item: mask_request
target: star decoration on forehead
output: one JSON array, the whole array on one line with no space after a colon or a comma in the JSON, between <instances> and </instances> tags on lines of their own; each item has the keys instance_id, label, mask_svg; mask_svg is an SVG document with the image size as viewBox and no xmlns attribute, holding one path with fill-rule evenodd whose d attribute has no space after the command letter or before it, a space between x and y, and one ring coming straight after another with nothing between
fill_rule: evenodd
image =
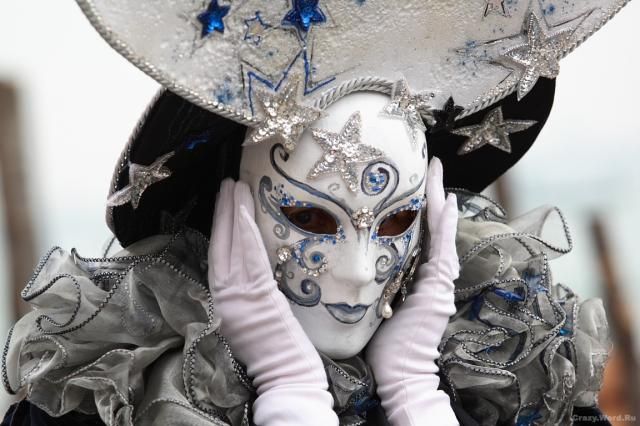
<instances>
[{"instance_id":1,"label":"star decoration on forehead","mask_svg":"<svg viewBox=\"0 0 640 426\"><path fill-rule=\"evenodd\" d=\"M476 150L485 145L490 145L511 154L510 134L526 130L538 122L527 120L504 120L501 106L489 112L482 122L479 124L452 130L451 133L460 136L465 136L468 138L458 151L458 155L464 155Z\"/></svg>"},{"instance_id":2,"label":"star decoration on forehead","mask_svg":"<svg viewBox=\"0 0 640 426\"><path fill-rule=\"evenodd\" d=\"M569 28L551 32L544 20L540 20L535 13L531 12L527 15L525 23L526 42L509 49L501 56L500 61L511 67L516 66L521 73L517 90L518 101L527 95L540 77L546 77L552 79L557 77L559 73L559 60L562 55L570 50L574 44L573 35L578 25L573 25Z\"/></svg>"},{"instance_id":3,"label":"star decoration on forehead","mask_svg":"<svg viewBox=\"0 0 640 426\"><path fill-rule=\"evenodd\" d=\"M339 133L332 132L320 129L312 129L313 139L320 145L324 152L322 157L314 166L308 174L308 179L314 179L327 174L338 173L351 192L356 192L358 188L358 176L355 168L357 164L365 163L384 158L384 153L380 150L371 146L361 143L361 116L359 112L354 112Z\"/></svg>"},{"instance_id":4,"label":"star decoration on forehead","mask_svg":"<svg viewBox=\"0 0 640 426\"><path fill-rule=\"evenodd\" d=\"M206 11L202 12L197 16L197 20L202 24L201 38L207 37L215 31L222 33L224 33L225 28L223 19L228 13L230 9L230 6L220 6L217 0L212 0L209 5Z\"/></svg>"},{"instance_id":5,"label":"star decoration on forehead","mask_svg":"<svg viewBox=\"0 0 640 426\"><path fill-rule=\"evenodd\" d=\"M321 116L321 112L314 108L302 106L298 103L300 78L296 76L291 78L287 84L277 93L268 92L260 90L256 91L256 100L263 114L263 118L257 126L251 131L246 144L256 144L272 138L278 138L283 144L285 149L289 152L293 151L304 130Z\"/></svg>"},{"instance_id":6,"label":"star decoration on forehead","mask_svg":"<svg viewBox=\"0 0 640 426\"><path fill-rule=\"evenodd\" d=\"M171 152L156 159L152 164L148 166L132 163L129 164L129 185L111 195L107 201L107 205L113 207L123 205L130 202L134 210L138 208L142 196L148 187L171 176L171 170L164 165L175 154Z\"/></svg>"},{"instance_id":7,"label":"star decoration on forehead","mask_svg":"<svg viewBox=\"0 0 640 426\"><path fill-rule=\"evenodd\" d=\"M415 145L417 133L426 131L426 127L421 114L423 111L425 119L429 125L434 125L436 121L433 114L432 108L428 102L435 96L429 93L423 93L413 94L405 78L395 82L392 89L391 102L383 108L383 113L388 116L398 118L404 120L410 135L412 141Z\"/></svg>"}]
</instances>

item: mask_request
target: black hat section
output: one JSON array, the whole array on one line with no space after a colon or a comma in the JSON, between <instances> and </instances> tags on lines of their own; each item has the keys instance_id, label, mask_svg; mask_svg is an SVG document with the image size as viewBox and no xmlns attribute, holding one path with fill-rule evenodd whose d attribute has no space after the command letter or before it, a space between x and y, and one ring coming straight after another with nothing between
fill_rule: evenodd
<instances>
[{"instance_id":1,"label":"black hat section","mask_svg":"<svg viewBox=\"0 0 640 426\"><path fill-rule=\"evenodd\" d=\"M149 165L162 155L174 151L174 155L165 164L172 172L171 176L149 186L145 191L136 210L130 203L112 208L107 214L112 229L121 245L125 247L146 237L170 231L170 227L184 224L201 232L208 237L211 225L216 194L222 180L227 177L238 178L242 143L247 127L204 110L168 91L164 91L150 108L137 133L133 137L128 149L128 163ZM115 189L119 190L129 185L129 167L125 165L122 169L116 171Z\"/></svg>"},{"instance_id":2,"label":"black hat section","mask_svg":"<svg viewBox=\"0 0 640 426\"><path fill-rule=\"evenodd\" d=\"M475 192L481 192L520 160L533 144L549 116L553 103L555 91L555 80L540 78L532 90L519 102L516 93L510 95L499 102L460 120L452 121L462 109L455 106L451 100L446 110L437 112L438 125L427 131L428 154L430 158L435 156L441 159L443 166L445 188L462 188ZM510 134L512 152L508 153L489 145L484 146L465 155L458 155L457 151L468 138L450 133L451 130L481 123L488 113L498 107L502 108L504 120L533 120L537 123L526 130Z\"/></svg>"}]
</instances>

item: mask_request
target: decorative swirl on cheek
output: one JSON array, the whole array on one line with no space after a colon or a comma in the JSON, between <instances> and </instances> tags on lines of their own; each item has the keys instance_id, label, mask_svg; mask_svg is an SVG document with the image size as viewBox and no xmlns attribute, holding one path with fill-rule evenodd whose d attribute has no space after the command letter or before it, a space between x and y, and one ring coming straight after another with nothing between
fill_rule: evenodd
<instances>
[{"instance_id":1,"label":"decorative swirl on cheek","mask_svg":"<svg viewBox=\"0 0 640 426\"><path fill-rule=\"evenodd\" d=\"M386 282L394 271L394 266L397 265L400 260L400 257L396 249L391 245L387 246L383 246L388 253L380 256L376 261L375 268L376 266L376 272L375 281L379 284Z\"/></svg>"},{"instance_id":2,"label":"decorative swirl on cheek","mask_svg":"<svg viewBox=\"0 0 640 426\"><path fill-rule=\"evenodd\" d=\"M290 286L288 280L293 279L295 275L291 272L287 271L286 263L277 265L275 274L278 282L279 290L290 300L299 306L312 307L319 304L321 299L321 288L316 282L308 278L304 279L300 282L300 290L302 295L297 294Z\"/></svg>"},{"instance_id":3,"label":"decorative swirl on cheek","mask_svg":"<svg viewBox=\"0 0 640 426\"><path fill-rule=\"evenodd\" d=\"M277 222L274 226L273 231L277 238L284 240L290 236L290 228L289 223L280 210L280 203L275 199L266 195L274 190L273 183L270 177L266 176L263 176L260 181L259 186L259 197L261 209L268 214Z\"/></svg>"}]
</instances>

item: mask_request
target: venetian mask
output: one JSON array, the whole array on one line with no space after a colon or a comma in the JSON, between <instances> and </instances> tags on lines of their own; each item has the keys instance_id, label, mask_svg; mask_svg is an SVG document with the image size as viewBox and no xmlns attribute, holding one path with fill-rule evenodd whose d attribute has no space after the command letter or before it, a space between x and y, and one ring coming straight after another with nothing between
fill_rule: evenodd
<instances>
[{"instance_id":1,"label":"venetian mask","mask_svg":"<svg viewBox=\"0 0 640 426\"><path fill-rule=\"evenodd\" d=\"M289 152L276 139L244 148L239 177L251 186L256 206L256 221L262 235L280 289L289 300L294 314L318 350L336 359L351 358L363 349L385 317L390 315L390 304L417 256L420 244L422 211L425 207L426 143L423 131L414 132L404 119L384 113L391 100L388 96L371 92L360 92L344 97L326 109L322 117L303 133L294 150Z\"/></svg>"}]
</instances>

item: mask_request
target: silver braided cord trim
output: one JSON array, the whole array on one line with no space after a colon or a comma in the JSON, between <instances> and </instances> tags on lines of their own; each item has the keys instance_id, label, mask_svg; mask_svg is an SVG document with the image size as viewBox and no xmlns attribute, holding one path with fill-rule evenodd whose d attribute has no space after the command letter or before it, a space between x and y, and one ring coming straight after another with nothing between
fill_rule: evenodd
<instances>
[{"instance_id":1,"label":"silver braided cord trim","mask_svg":"<svg viewBox=\"0 0 640 426\"><path fill-rule=\"evenodd\" d=\"M323 110L341 98L351 93L359 91L372 91L390 95L393 87L393 82L385 79L374 77L363 77L348 81L335 88L331 89L315 102L315 107L321 110Z\"/></svg>"}]
</instances>

